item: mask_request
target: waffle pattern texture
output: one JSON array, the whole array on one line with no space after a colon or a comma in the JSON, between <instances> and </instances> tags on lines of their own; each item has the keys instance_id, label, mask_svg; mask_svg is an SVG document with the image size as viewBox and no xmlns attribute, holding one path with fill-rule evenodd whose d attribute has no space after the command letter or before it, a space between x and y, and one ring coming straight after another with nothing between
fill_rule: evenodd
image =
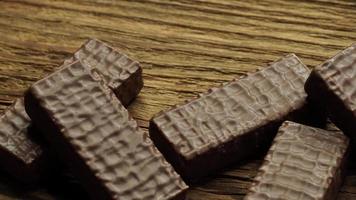
<instances>
[{"instance_id":1,"label":"waffle pattern texture","mask_svg":"<svg viewBox=\"0 0 356 200\"><path fill-rule=\"evenodd\" d=\"M308 68L293 54L292 54L274 62L270 66L259 71L228 83L219 88L214 88L187 103L162 112L155 116L152 120L156 125L163 135L173 145L176 152L188 160L194 157L231 140L257 127L265 125L272 121L279 119L304 106L306 97L303 86L310 72Z\"/></svg>"},{"instance_id":2,"label":"waffle pattern texture","mask_svg":"<svg viewBox=\"0 0 356 200\"><path fill-rule=\"evenodd\" d=\"M22 161L26 164L32 164L42 153L41 148L36 144L32 142L28 135L28 128L31 124L31 121L26 112L24 106L23 98L18 98L12 106L10 106L0 118L0 147L12 155L13 155L15 159ZM115 50L99 40L91 39L84 44L80 49L75 52L73 57L66 60L61 68L65 67L69 64L79 59L80 59L94 67L97 68L98 71L112 87L117 86L126 81L135 71L139 70L140 67L138 63L132 60L125 55Z\"/></svg>"},{"instance_id":3,"label":"waffle pattern texture","mask_svg":"<svg viewBox=\"0 0 356 200\"><path fill-rule=\"evenodd\" d=\"M23 99L19 97L14 103L14 104L7 108L5 112L0 118L0 147L16 158L25 164L30 164L40 156L42 152L41 148L36 144L32 142L27 133L29 127L31 123L30 119L25 111Z\"/></svg>"},{"instance_id":4,"label":"waffle pattern texture","mask_svg":"<svg viewBox=\"0 0 356 200\"><path fill-rule=\"evenodd\" d=\"M98 181L104 185L112 199L138 200L143 199L161 200L170 199L184 191L187 187L173 169L154 146L146 133L142 132L135 121L129 116L128 112L116 98L101 78L100 68L90 69L80 62L74 62L73 64L56 72L32 86L32 92L56 125L65 139L75 150L84 161L86 165L95 176Z\"/></svg>"},{"instance_id":5,"label":"waffle pattern texture","mask_svg":"<svg viewBox=\"0 0 356 200\"><path fill-rule=\"evenodd\" d=\"M327 131L299 124L292 122L286 121L281 127L261 167L249 192L244 200L323 200L325 199L330 200L335 199L336 195L341 184L342 175L345 163L349 140L341 131Z\"/></svg>"},{"instance_id":6,"label":"waffle pattern texture","mask_svg":"<svg viewBox=\"0 0 356 200\"><path fill-rule=\"evenodd\" d=\"M356 43L348 48L342 51L332 58L327 61L323 64L315 68L315 72L323 79L327 86L337 97L343 101L345 106L354 113L355 118L356 116L356 88L354 87L356 84Z\"/></svg>"},{"instance_id":7,"label":"waffle pattern texture","mask_svg":"<svg viewBox=\"0 0 356 200\"><path fill-rule=\"evenodd\" d=\"M139 63L133 60L126 55L114 49L108 45L98 40L94 39L90 39L78 50L74 54L72 58L68 59L64 62L64 66L74 62L74 61L79 60L83 63L91 66L96 68L97 70L102 76L107 84L114 92L133 74L140 70L140 66Z\"/></svg>"}]
</instances>

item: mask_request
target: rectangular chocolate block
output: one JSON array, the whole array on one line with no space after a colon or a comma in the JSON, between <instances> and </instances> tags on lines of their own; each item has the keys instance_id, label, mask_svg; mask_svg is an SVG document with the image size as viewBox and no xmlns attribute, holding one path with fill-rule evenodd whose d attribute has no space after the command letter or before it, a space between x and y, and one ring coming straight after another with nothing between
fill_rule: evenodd
<instances>
[{"instance_id":1,"label":"rectangular chocolate block","mask_svg":"<svg viewBox=\"0 0 356 200\"><path fill-rule=\"evenodd\" d=\"M43 153L41 147L32 140L27 133L31 128L30 118L27 115L25 111L23 99L19 97L12 105L7 108L2 116L0 116L0 165L1 169L22 182L23 183L30 183L38 180L41 166L44 158L42 155Z\"/></svg>"},{"instance_id":2,"label":"rectangular chocolate block","mask_svg":"<svg viewBox=\"0 0 356 200\"><path fill-rule=\"evenodd\" d=\"M132 100L138 95L143 86L142 72L142 68L138 62L133 60L126 55L121 52L116 50L108 45L96 39L90 39L79 49L75 52L73 57L64 61L64 66L65 66L77 60L78 60L97 69L98 73L100 73L105 80L109 88L113 90L117 97L126 108Z\"/></svg>"},{"instance_id":3,"label":"rectangular chocolate block","mask_svg":"<svg viewBox=\"0 0 356 200\"><path fill-rule=\"evenodd\" d=\"M27 112L35 124L39 125L44 136L57 152L64 162L71 163L74 172L93 199L155 199L159 200L172 199L184 199L187 187L180 177L154 146L147 133L140 130L136 122L130 117L128 112L116 98L110 89L106 87L105 81L95 68L91 69L78 61L56 72L32 85L25 95L25 106Z\"/></svg>"},{"instance_id":4,"label":"rectangular chocolate block","mask_svg":"<svg viewBox=\"0 0 356 200\"><path fill-rule=\"evenodd\" d=\"M311 200L315 199L322 200L327 200L336 199L339 188L342 184L349 147L349 139L340 131L328 131L299 124L286 121L280 128L271 148L270 149L248 193L244 199L247 200L257 200L261 199L266 200L272 199L305 200Z\"/></svg>"},{"instance_id":5,"label":"rectangular chocolate block","mask_svg":"<svg viewBox=\"0 0 356 200\"><path fill-rule=\"evenodd\" d=\"M39 178L44 170L47 158L43 154L43 150L29 137L28 132L32 133L29 135L37 135L37 131L31 124L31 122L25 111L22 98L18 98L16 103L9 107L2 116L0 116L1 123L0 130L0 149L0 164L2 169L18 180L24 183L29 183L36 182ZM131 59L127 56L104 43L95 39L90 39L77 50L72 57L64 61L64 64L59 68L66 68L71 63L80 60L95 68L102 76L124 106L128 106L131 101L137 96L143 86L142 75L142 70L138 62Z\"/></svg>"},{"instance_id":6,"label":"rectangular chocolate block","mask_svg":"<svg viewBox=\"0 0 356 200\"><path fill-rule=\"evenodd\" d=\"M356 141L356 67L356 44L354 44L333 57L313 70L305 85L305 89L309 97L316 107L318 106L328 114L333 123L353 140Z\"/></svg>"},{"instance_id":7,"label":"rectangular chocolate block","mask_svg":"<svg viewBox=\"0 0 356 200\"><path fill-rule=\"evenodd\" d=\"M250 156L267 150L281 123L286 119L303 120L323 119L316 117L317 113L311 112L306 100L306 94L304 90L304 83L311 72L293 53L273 63L268 67L262 70L226 84L219 88L214 88L183 105L176 106L167 111L160 112L150 120L150 135L158 148L186 181L196 181L201 177L213 172L233 162L240 161Z\"/></svg>"}]
</instances>

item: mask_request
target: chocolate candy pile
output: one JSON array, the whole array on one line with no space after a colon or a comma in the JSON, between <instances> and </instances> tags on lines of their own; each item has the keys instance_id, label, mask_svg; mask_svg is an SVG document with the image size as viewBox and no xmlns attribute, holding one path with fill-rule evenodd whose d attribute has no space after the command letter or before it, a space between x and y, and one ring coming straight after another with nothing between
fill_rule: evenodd
<instances>
[{"instance_id":1,"label":"chocolate candy pile","mask_svg":"<svg viewBox=\"0 0 356 200\"><path fill-rule=\"evenodd\" d=\"M141 130L125 108L139 93L143 85L141 68L139 64L120 52L98 40L92 39L87 42L59 67L57 71L33 84L26 92L24 98L19 99L7 109L0 119L0 167L19 182L29 184L39 182L48 174L50 163L57 162L68 163L71 171L92 199L102 199L133 200L142 199L153 200L184 199L189 184L234 163L268 153L245 199L265 200L270 199L332 199L336 197L344 175L347 159L350 149L349 140L356 141L356 49L356 45L350 47L311 71L293 54L287 55L259 71L238 78L217 88L213 88L191 100L155 115L150 122L149 135ZM341 130L331 131L323 130L327 116ZM43 137L43 141L34 140L34 137ZM50 150L56 156L46 156Z\"/></svg>"}]
</instances>

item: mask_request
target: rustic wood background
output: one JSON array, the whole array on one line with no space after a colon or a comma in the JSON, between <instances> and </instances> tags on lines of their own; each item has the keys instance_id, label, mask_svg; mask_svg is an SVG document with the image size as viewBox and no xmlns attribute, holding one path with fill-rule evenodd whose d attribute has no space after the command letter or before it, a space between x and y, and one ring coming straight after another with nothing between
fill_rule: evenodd
<instances>
[{"instance_id":1,"label":"rustic wood background","mask_svg":"<svg viewBox=\"0 0 356 200\"><path fill-rule=\"evenodd\" d=\"M150 0L146 1L84 0L53 1L49 0L0 0L0 110L4 109L32 83L50 72L81 45L87 38L94 37L108 42L142 63L145 86L137 99L129 108L134 117L140 122L141 127L147 130L148 122L152 115L158 112L221 83L264 65L290 52L296 53L308 66L313 67L345 47L356 41L356 1L296 0L284 1L280 0L246 1L216 0L186 0L168 1ZM200 184L193 186L188 195L191 200L221 200L242 199L261 161L257 160L234 166L224 171ZM0 199L12 200L17 199L59 199L60 194L50 194L41 188L34 191L20 191L8 184L8 180L4 178L0 185ZM356 199L356 165L351 163L346 180L339 194L339 199Z\"/></svg>"}]
</instances>

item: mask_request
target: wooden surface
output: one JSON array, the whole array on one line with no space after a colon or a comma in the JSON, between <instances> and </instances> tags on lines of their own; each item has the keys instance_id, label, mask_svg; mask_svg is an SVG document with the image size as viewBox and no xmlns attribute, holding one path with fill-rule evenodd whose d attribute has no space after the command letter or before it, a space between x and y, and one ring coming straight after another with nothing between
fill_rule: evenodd
<instances>
[{"instance_id":1,"label":"wooden surface","mask_svg":"<svg viewBox=\"0 0 356 200\"><path fill-rule=\"evenodd\" d=\"M148 121L152 115L158 112L221 83L264 65L290 52L296 53L308 66L313 67L345 47L356 41L356 1L297 0L285 1L278 0L248 1L215 0L197 1L180 0L176 1L122 1L108 0L88 1L14 0L0 0L0 108L4 109L33 82L50 72L81 45L87 38L94 37L111 43L142 63L145 86L137 99L128 109L147 131ZM255 174L260 162L256 160L241 164L237 164L200 184L193 186L188 195L191 200L229 200L242 198ZM2 181L0 185L0 199L57 199L59 195L47 194L46 190L41 188L34 191L22 192ZM356 199L356 165L352 161L345 183L340 192L339 199Z\"/></svg>"}]
</instances>

